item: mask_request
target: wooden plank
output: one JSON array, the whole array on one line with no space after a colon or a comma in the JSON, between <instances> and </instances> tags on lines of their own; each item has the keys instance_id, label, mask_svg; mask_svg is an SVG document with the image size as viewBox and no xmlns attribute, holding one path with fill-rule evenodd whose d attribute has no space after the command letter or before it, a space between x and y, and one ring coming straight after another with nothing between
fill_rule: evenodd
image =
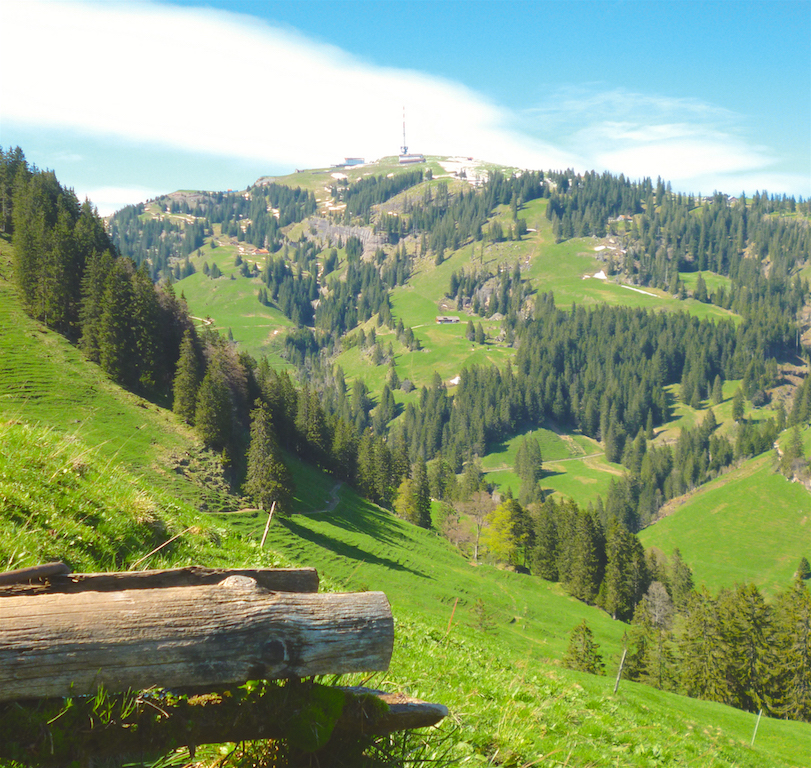
<instances>
[{"instance_id":1,"label":"wooden plank","mask_svg":"<svg viewBox=\"0 0 811 768\"><path fill-rule=\"evenodd\" d=\"M91 694L102 684L108 691L142 690L154 686L167 688L229 684L254 679L278 679L388 669L393 645L393 618L384 593L331 594L293 593L266 590L249 576L233 575L214 585L13 596L0 599L0 701Z\"/></svg>"},{"instance_id":2,"label":"wooden plank","mask_svg":"<svg viewBox=\"0 0 811 768\"><path fill-rule=\"evenodd\" d=\"M262 587L268 590L291 592L317 592L319 583L317 571L313 568L265 569L219 569L194 566L180 568L132 572L90 573L68 573L69 569L64 564L56 563L0 574L0 597L54 593L74 593L84 591L96 591L101 592L140 589L209 585L216 584L233 575L242 575L252 578Z\"/></svg>"}]
</instances>

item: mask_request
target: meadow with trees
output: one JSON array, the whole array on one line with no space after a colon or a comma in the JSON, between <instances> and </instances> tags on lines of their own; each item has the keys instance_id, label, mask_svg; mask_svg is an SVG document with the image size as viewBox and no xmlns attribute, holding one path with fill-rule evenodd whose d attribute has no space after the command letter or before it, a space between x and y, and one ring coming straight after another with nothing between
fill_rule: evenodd
<instances>
[{"instance_id":1,"label":"meadow with trees","mask_svg":"<svg viewBox=\"0 0 811 768\"><path fill-rule=\"evenodd\" d=\"M637 533L655 521L667 504L784 443L778 468L787 478L803 477L807 464L802 431L811 419L811 391L802 336L809 289L805 271L811 252L808 201L764 195L700 198L673 193L663 180L634 182L605 173L491 171L479 186L450 182L418 169L331 186L332 214L319 209L315 191L276 182L251 187L246 193L202 193L175 199L158 215L133 205L105 222L53 174L28 164L19 148L3 151L0 178L3 232L13 245L12 275L21 305L29 317L62 335L113 382L149 402L171 410L213 458L232 497L247 500L261 510L275 508L293 529L302 465L346 485L361 499L440 539L453 553L545 583L626 626L624 677L654 688L789 720L811 721L811 600L806 585L808 561L777 594L765 594L753 585L731 584L714 594L701 587L680 551L645 550ZM715 307L723 316L589 302L560 307L523 261L484 264L486 249L524 243L530 232L521 212L540 204L556 241L614 236L621 245L621 260L607 255L606 272L633 286L658 289L683 304L689 280L695 302ZM477 361L461 367L453 385L435 371L416 387L402 361L432 343L419 322L397 310L416 278L437 274L439 301L467 319L456 326L467 350L493 346L483 327L497 328L505 365ZM182 284L190 279L256 285L256 305L276 310L292 324L280 342L285 366L256 358L217 328L194 317ZM549 428L597 446L613 469L606 491L581 504L547 488L550 461L534 432ZM605 666L587 621L576 625L563 664L595 675ZM489 482L481 460L517 440L511 471L517 483L500 488ZM365 228L380 241L369 249L358 235L317 238L313 218L321 214L337 226ZM267 252L237 257L228 278L213 257L233 240ZM703 414L663 441L678 409ZM355 354L375 375L347 375L341 364ZM778 400L788 359L805 368ZM477 620L485 635L490 618L480 605Z\"/></svg>"}]
</instances>

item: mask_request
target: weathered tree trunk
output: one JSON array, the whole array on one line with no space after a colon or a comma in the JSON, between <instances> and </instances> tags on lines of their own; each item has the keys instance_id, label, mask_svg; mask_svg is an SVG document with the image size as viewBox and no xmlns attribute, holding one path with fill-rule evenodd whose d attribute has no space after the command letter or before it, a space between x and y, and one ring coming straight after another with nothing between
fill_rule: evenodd
<instances>
[{"instance_id":1,"label":"weathered tree trunk","mask_svg":"<svg viewBox=\"0 0 811 768\"><path fill-rule=\"evenodd\" d=\"M317 571L313 568L220 569L195 566L167 569L132 572L83 573L70 573L68 567L61 563L52 563L47 565L21 569L0 574L0 597L28 594L69 593L88 591L118 591L130 589L153 589L169 587L199 586L217 584L232 575L243 575L254 579L260 587L269 590L289 592L317 592L319 583Z\"/></svg>"},{"instance_id":2,"label":"weathered tree trunk","mask_svg":"<svg viewBox=\"0 0 811 768\"><path fill-rule=\"evenodd\" d=\"M71 762L113 757L153 757L183 746L195 747L202 744L265 739L284 739L292 749L308 752L337 752L345 757L347 749L362 749L366 743L361 736L383 735L396 731L433 725L448 714L444 706L364 688L337 688L301 683L285 685L259 684L252 689L228 688L193 696L108 696L99 709L95 699L77 699L67 710L62 699L0 706L0 757L40 766L62 766ZM322 756L317 764L325 764Z\"/></svg>"},{"instance_id":3,"label":"weathered tree trunk","mask_svg":"<svg viewBox=\"0 0 811 768\"><path fill-rule=\"evenodd\" d=\"M227 685L253 679L276 679L388 669L393 645L393 618L384 593L333 594L289 593L268 590L248 575L231 575L218 583L194 586L92 591L0 596L0 701L93 694L101 684L109 691L143 690L153 686L169 688Z\"/></svg>"}]
</instances>

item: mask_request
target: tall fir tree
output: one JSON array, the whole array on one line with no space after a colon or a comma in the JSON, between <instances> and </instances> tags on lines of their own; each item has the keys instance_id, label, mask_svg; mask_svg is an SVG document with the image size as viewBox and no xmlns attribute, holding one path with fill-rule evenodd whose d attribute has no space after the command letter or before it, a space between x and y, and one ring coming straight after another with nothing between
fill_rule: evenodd
<instances>
[{"instance_id":1,"label":"tall fir tree","mask_svg":"<svg viewBox=\"0 0 811 768\"><path fill-rule=\"evenodd\" d=\"M200 384L200 365L191 330L187 330L181 343L180 356L176 369L173 385L173 411L181 418L189 424L193 424L197 402L197 395Z\"/></svg>"},{"instance_id":2,"label":"tall fir tree","mask_svg":"<svg viewBox=\"0 0 811 768\"><path fill-rule=\"evenodd\" d=\"M251 414L250 441L247 457L247 469L244 490L261 509L270 510L275 501L277 513L288 513L293 491L292 475L284 462L273 427L270 412L266 405L259 402Z\"/></svg>"},{"instance_id":3,"label":"tall fir tree","mask_svg":"<svg viewBox=\"0 0 811 768\"><path fill-rule=\"evenodd\" d=\"M209 365L198 391L194 420L195 428L206 446L219 450L226 449L231 440L232 426L232 403L229 388L219 371L213 366Z\"/></svg>"},{"instance_id":4,"label":"tall fir tree","mask_svg":"<svg viewBox=\"0 0 811 768\"><path fill-rule=\"evenodd\" d=\"M775 606L776 656L770 687L770 710L781 717L797 720L811 721L811 595L802 579L796 578L791 588L779 596Z\"/></svg>"}]
</instances>

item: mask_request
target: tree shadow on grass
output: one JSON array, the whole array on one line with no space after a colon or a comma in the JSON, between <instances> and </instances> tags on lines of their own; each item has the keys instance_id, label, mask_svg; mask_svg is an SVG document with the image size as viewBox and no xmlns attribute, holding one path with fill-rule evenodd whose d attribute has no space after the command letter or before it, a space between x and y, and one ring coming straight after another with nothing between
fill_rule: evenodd
<instances>
[{"instance_id":1,"label":"tree shadow on grass","mask_svg":"<svg viewBox=\"0 0 811 768\"><path fill-rule=\"evenodd\" d=\"M308 541L324 549L346 558L369 564L378 565L392 570L410 573L421 578L431 578L429 575L405 566L400 563L390 559L377 556L345 542L341 542L301 525L291 518L280 519L280 524L287 528L291 534Z\"/></svg>"},{"instance_id":2,"label":"tree shadow on grass","mask_svg":"<svg viewBox=\"0 0 811 768\"><path fill-rule=\"evenodd\" d=\"M394 546L400 546L410 538L392 524L400 521L389 512L367 502L353 500L350 504L347 499L342 499L343 505L339 504L332 512L321 517L332 525L352 533L370 536L376 541L382 542Z\"/></svg>"}]
</instances>

